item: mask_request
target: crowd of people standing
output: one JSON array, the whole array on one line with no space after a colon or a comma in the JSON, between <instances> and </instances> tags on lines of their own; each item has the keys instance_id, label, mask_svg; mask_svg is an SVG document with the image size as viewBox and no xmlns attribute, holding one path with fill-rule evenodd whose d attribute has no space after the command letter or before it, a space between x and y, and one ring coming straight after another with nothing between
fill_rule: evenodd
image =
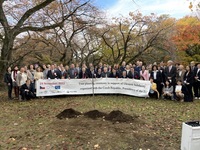
<instances>
[{"instance_id":1,"label":"crowd of people standing","mask_svg":"<svg viewBox=\"0 0 200 150\"><path fill-rule=\"evenodd\" d=\"M165 64L162 62L158 64L156 63L145 65L142 61L138 61L134 64L128 64L124 61L121 66L118 64L111 65L99 63L96 67L91 62L88 66L85 64L80 65L78 64L73 64L64 66L63 64L57 65L58 64L44 65L29 65L29 67L25 66L18 68L18 66L14 66L14 68L8 67L5 75L4 76L4 81L8 87L8 98L13 100L12 92L14 89L15 99L20 99L25 100L35 98L35 94L37 89L37 80L42 79L72 79L95 78L129 78L139 80L143 80L150 81L151 85L149 92L149 97L168 99L182 101L193 101L193 99L200 99L200 63L196 63L193 61L185 67L181 64L175 64L170 60Z\"/></svg>"}]
</instances>

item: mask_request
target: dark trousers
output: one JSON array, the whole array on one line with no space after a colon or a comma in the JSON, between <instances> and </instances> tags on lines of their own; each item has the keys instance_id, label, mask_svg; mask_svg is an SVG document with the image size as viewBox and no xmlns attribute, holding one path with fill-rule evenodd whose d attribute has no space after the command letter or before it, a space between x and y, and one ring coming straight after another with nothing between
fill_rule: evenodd
<instances>
[{"instance_id":1,"label":"dark trousers","mask_svg":"<svg viewBox=\"0 0 200 150\"><path fill-rule=\"evenodd\" d=\"M35 91L35 81L31 82L31 85L34 89Z\"/></svg>"},{"instance_id":2,"label":"dark trousers","mask_svg":"<svg viewBox=\"0 0 200 150\"><path fill-rule=\"evenodd\" d=\"M173 101L175 99L177 99L175 89L177 84L174 82L173 83L172 81L171 86L173 86L173 99L172 97Z\"/></svg>"},{"instance_id":3,"label":"dark trousers","mask_svg":"<svg viewBox=\"0 0 200 150\"><path fill-rule=\"evenodd\" d=\"M162 94L163 84L162 86L161 82L159 82L156 80L153 81L156 83L157 87L157 91L158 91L161 96Z\"/></svg>"},{"instance_id":4,"label":"dark trousers","mask_svg":"<svg viewBox=\"0 0 200 150\"><path fill-rule=\"evenodd\" d=\"M157 92L151 93L149 91L149 96L150 98L154 98L158 99L158 95Z\"/></svg>"},{"instance_id":5,"label":"dark trousers","mask_svg":"<svg viewBox=\"0 0 200 150\"><path fill-rule=\"evenodd\" d=\"M192 100L193 98L192 85L191 84L187 85L186 83L186 86L188 90L189 94L191 96Z\"/></svg>"},{"instance_id":6,"label":"dark trousers","mask_svg":"<svg viewBox=\"0 0 200 150\"><path fill-rule=\"evenodd\" d=\"M12 84L8 85L7 84L8 90L8 98L11 99L12 97L12 88L13 88Z\"/></svg>"},{"instance_id":7,"label":"dark trousers","mask_svg":"<svg viewBox=\"0 0 200 150\"><path fill-rule=\"evenodd\" d=\"M33 92L28 91L24 91L21 93L22 99L23 100L29 100L33 98L35 98L35 94L31 93Z\"/></svg>"},{"instance_id":8,"label":"dark trousers","mask_svg":"<svg viewBox=\"0 0 200 150\"><path fill-rule=\"evenodd\" d=\"M200 97L200 81L196 82L195 81L193 85L194 91L194 96L196 97Z\"/></svg>"}]
</instances>

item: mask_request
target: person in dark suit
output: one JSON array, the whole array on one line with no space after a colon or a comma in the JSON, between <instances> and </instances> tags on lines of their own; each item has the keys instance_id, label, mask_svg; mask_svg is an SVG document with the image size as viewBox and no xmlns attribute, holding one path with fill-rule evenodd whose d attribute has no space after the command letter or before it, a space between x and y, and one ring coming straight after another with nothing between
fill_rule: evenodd
<instances>
[{"instance_id":1,"label":"person in dark suit","mask_svg":"<svg viewBox=\"0 0 200 150\"><path fill-rule=\"evenodd\" d=\"M100 67L97 71L96 76L96 78L101 78L102 76L102 71Z\"/></svg>"},{"instance_id":2,"label":"person in dark suit","mask_svg":"<svg viewBox=\"0 0 200 150\"><path fill-rule=\"evenodd\" d=\"M200 99L200 63L197 63L197 66L194 71L194 80L195 78L193 86L194 87L194 91L195 99Z\"/></svg>"},{"instance_id":3,"label":"person in dark suit","mask_svg":"<svg viewBox=\"0 0 200 150\"><path fill-rule=\"evenodd\" d=\"M176 100L181 102L185 101L183 102L192 102L193 100L193 99L190 94L185 84L183 84L181 80L178 80L175 88Z\"/></svg>"},{"instance_id":4,"label":"person in dark suit","mask_svg":"<svg viewBox=\"0 0 200 150\"><path fill-rule=\"evenodd\" d=\"M124 61L123 60L122 64L119 69L121 76L122 74L122 72L125 71L126 66L126 62Z\"/></svg>"},{"instance_id":5,"label":"person in dark suit","mask_svg":"<svg viewBox=\"0 0 200 150\"><path fill-rule=\"evenodd\" d=\"M93 63L89 63L89 65L90 66L86 67L86 71L88 75L90 74L90 70L93 70L90 68L94 68ZM83 68L83 67L82 66L82 68Z\"/></svg>"},{"instance_id":6,"label":"person in dark suit","mask_svg":"<svg viewBox=\"0 0 200 150\"><path fill-rule=\"evenodd\" d=\"M161 69L164 73L165 66L163 61L161 61L159 65L160 67L160 71Z\"/></svg>"},{"instance_id":7,"label":"person in dark suit","mask_svg":"<svg viewBox=\"0 0 200 150\"><path fill-rule=\"evenodd\" d=\"M166 82L165 78L164 69L163 65L162 68L159 64L158 66L158 71L160 71L162 76L163 83L165 83ZM168 81L168 80L167 79L167 81ZM165 84L163 84L163 85L164 85Z\"/></svg>"},{"instance_id":8,"label":"person in dark suit","mask_svg":"<svg viewBox=\"0 0 200 150\"><path fill-rule=\"evenodd\" d=\"M65 67L65 71L63 72L62 79L66 79L69 78L68 72L69 68L69 66L67 64Z\"/></svg>"},{"instance_id":9,"label":"person in dark suit","mask_svg":"<svg viewBox=\"0 0 200 150\"><path fill-rule=\"evenodd\" d=\"M96 78L96 72L93 66L89 68L91 69L88 70L88 77L91 78Z\"/></svg>"},{"instance_id":10,"label":"person in dark suit","mask_svg":"<svg viewBox=\"0 0 200 150\"><path fill-rule=\"evenodd\" d=\"M100 68L102 73L103 72L103 68L104 68L102 63L100 62L96 68L95 72L96 71L97 73Z\"/></svg>"},{"instance_id":11,"label":"person in dark suit","mask_svg":"<svg viewBox=\"0 0 200 150\"><path fill-rule=\"evenodd\" d=\"M191 61L190 64L191 70L193 73L196 67L195 64L195 61Z\"/></svg>"},{"instance_id":12,"label":"person in dark suit","mask_svg":"<svg viewBox=\"0 0 200 150\"><path fill-rule=\"evenodd\" d=\"M186 86L191 97L193 98L193 93L192 89L194 81L194 74L191 70L191 66L186 66L186 71L184 75L184 85Z\"/></svg>"},{"instance_id":13,"label":"person in dark suit","mask_svg":"<svg viewBox=\"0 0 200 150\"><path fill-rule=\"evenodd\" d=\"M101 75L102 78L106 78L110 76L110 72L109 72L107 67L105 67L104 66L103 71Z\"/></svg>"},{"instance_id":14,"label":"person in dark suit","mask_svg":"<svg viewBox=\"0 0 200 150\"><path fill-rule=\"evenodd\" d=\"M170 81L172 86L173 86L173 90L174 98L176 97L175 91L176 79L177 70L175 66L173 66L173 61L171 60L170 59L167 63L167 65L164 70L165 80L164 78L165 81L168 80Z\"/></svg>"},{"instance_id":15,"label":"person in dark suit","mask_svg":"<svg viewBox=\"0 0 200 150\"><path fill-rule=\"evenodd\" d=\"M121 73L123 74L119 77L122 78L128 78L127 73L125 70Z\"/></svg>"},{"instance_id":16,"label":"person in dark suit","mask_svg":"<svg viewBox=\"0 0 200 150\"><path fill-rule=\"evenodd\" d=\"M70 79L78 78L78 70L76 69L74 64L71 64L69 71L68 69L68 74Z\"/></svg>"},{"instance_id":17,"label":"person in dark suit","mask_svg":"<svg viewBox=\"0 0 200 150\"><path fill-rule=\"evenodd\" d=\"M79 79L84 79L89 77L87 71L85 70L87 69L83 67L80 72L79 75Z\"/></svg>"},{"instance_id":18,"label":"person in dark suit","mask_svg":"<svg viewBox=\"0 0 200 150\"><path fill-rule=\"evenodd\" d=\"M56 67L53 65L52 64L50 70L48 70L47 75L47 79L61 79L61 75L62 76L60 71L54 68Z\"/></svg>"},{"instance_id":19,"label":"person in dark suit","mask_svg":"<svg viewBox=\"0 0 200 150\"><path fill-rule=\"evenodd\" d=\"M177 70L175 66L173 66L173 61L169 60L167 63L167 67L165 67L164 72L165 76L165 80L169 80L172 84L173 85L177 84L176 83L176 79L175 81L176 77L176 74Z\"/></svg>"},{"instance_id":20,"label":"person in dark suit","mask_svg":"<svg viewBox=\"0 0 200 150\"><path fill-rule=\"evenodd\" d=\"M158 66L157 65L153 65L152 68L152 72L150 74L150 78L152 78L154 83L156 83L157 87L157 90L161 96L162 94L162 90L163 84L162 86L163 82L162 73L158 70Z\"/></svg>"},{"instance_id":21,"label":"person in dark suit","mask_svg":"<svg viewBox=\"0 0 200 150\"><path fill-rule=\"evenodd\" d=\"M138 72L139 74L142 69L142 66L143 62L138 60L136 63L136 67L135 65L134 70Z\"/></svg>"},{"instance_id":22,"label":"person in dark suit","mask_svg":"<svg viewBox=\"0 0 200 150\"><path fill-rule=\"evenodd\" d=\"M12 97L12 91L13 85L11 75L11 67L9 67L8 66L7 71L4 76L4 81L6 84L8 88L8 97L11 101Z\"/></svg>"},{"instance_id":23,"label":"person in dark suit","mask_svg":"<svg viewBox=\"0 0 200 150\"><path fill-rule=\"evenodd\" d=\"M140 76L138 72L136 71L135 70L132 66L129 72L128 71L127 77L133 79L140 79Z\"/></svg>"},{"instance_id":24,"label":"person in dark suit","mask_svg":"<svg viewBox=\"0 0 200 150\"><path fill-rule=\"evenodd\" d=\"M114 68L113 67L111 74L110 72L109 78L120 78L120 73Z\"/></svg>"},{"instance_id":25,"label":"person in dark suit","mask_svg":"<svg viewBox=\"0 0 200 150\"><path fill-rule=\"evenodd\" d=\"M26 83L21 86L20 91L21 96L22 100L29 100L36 97L34 88L32 84L31 85L31 80L29 79L27 79Z\"/></svg>"},{"instance_id":26,"label":"person in dark suit","mask_svg":"<svg viewBox=\"0 0 200 150\"><path fill-rule=\"evenodd\" d=\"M16 97L18 100L19 96L19 86L17 84L16 79L18 75L18 73L21 71L18 70L18 66L15 66L12 72L11 73L12 82L14 83L12 83L15 95L15 99Z\"/></svg>"}]
</instances>

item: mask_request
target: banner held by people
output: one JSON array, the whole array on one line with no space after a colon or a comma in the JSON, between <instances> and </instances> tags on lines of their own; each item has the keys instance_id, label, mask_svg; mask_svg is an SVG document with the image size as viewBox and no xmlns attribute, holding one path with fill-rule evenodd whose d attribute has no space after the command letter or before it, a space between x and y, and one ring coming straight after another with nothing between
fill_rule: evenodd
<instances>
[{"instance_id":1,"label":"banner held by people","mask_svg":"<svg viewBox=\"0 0 200 150\"><path fill-rule=\"evenodd\" d=\"M59 79L47 80L49 79L43 80L38 80L37 89L37 93L36 91L37 96L46 96L67 95L76 95L95 94L123 94L132 96L143 97L147 97L149 92L150 87L150 83L149 81L139 80L130 79L114 78L96 78L94 79Z\"/></svg>"}]
</instances>

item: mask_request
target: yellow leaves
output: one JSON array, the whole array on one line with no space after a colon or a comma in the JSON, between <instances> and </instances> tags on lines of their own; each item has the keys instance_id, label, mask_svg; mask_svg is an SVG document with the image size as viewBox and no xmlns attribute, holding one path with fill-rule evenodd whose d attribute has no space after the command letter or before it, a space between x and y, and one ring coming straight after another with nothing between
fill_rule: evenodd
<instances>
[{"instance_id":1,"label":"yellow leaves","mask_svg":"<svg viewBox=\"0 0 200 150\"><path fill-rule=\"evenodd\" d=\"M178 25L200 25L200 23L197 17L187 16L183 18L178 20L176 23Z\"/></svg>"}]
</instances>

